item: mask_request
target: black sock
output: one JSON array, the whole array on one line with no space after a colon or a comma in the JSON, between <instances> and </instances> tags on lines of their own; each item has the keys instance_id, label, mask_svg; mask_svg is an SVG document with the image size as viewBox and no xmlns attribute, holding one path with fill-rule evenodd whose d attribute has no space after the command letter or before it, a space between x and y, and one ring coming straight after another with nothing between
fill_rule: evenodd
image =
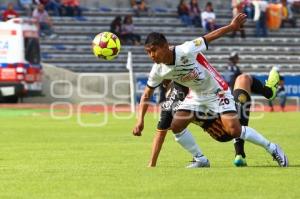
<instances>
[{"instance_id":1,"label":"black sock","mask_svg":"<svg viewBox=\"0 0 300 199\"><path fill-rule=\"evenodd\" d=\"M249 119L250 113L251 101L251 97L248 93L248 92L242 89L235 89L233 92L234 99L236 103L236 107L239 115L241 125L244 126L248 126Z\"/></svg>"},{"instance_id":2,"label":"black sock","mask_svg":"<svg viewBox=\"0 0 300 199\"><path fill-rule=\"evenodd\" d=\"M248 126L249 119L250 113L251 101L251 97L248 92L242 89L235 89L233 92L234 100L235 100L238 113L240 120L241 125L244 126ZM246 156L244 150L244 140L237 138L236 140L235 138L234 148L235 146L236 155L242 155L243 158L247 157Z\"/></svg>"},{"instance_id":3,"label":"black sock","mask_svg":"<svg viewBox=\"0 0 300 199\"><path fill-rule=\"evenodd\" d=\"M256 94L259 94L263 96L268 99L272 97L273 96L273 92L272 89L264 85L263 85L261 81L252 76L253 81L251 87L251 91Z\"/></svg>"},{"instance_id":4,"label":"black sock","mask_svg":"<svg viewBox=\"0 0 300 199\"><path fill-rule=\"evenodd\" d=\"M241 155L244 159L246 156L246 155L244 151L244 140L239 138L236 138L234 141L235 152L236 154L234 155Z\"/></svg>"}]
</instances>

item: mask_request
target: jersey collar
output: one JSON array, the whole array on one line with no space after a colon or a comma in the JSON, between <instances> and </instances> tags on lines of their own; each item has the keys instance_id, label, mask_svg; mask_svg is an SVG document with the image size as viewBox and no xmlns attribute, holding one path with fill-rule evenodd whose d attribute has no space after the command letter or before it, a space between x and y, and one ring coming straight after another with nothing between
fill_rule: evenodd
<instances>
[{"instance_id":1,"label":"jersey collar","mask_svg":"<svg viewBox=\"0 0 300 199\"><path fill-rule=\"evenodd\" d=\"M173 53L173 59L171 64L166 64L169 65L175 65L176 58L175 47L176 49L175 45L172 51Z\"/></svg>"}]
</instances>

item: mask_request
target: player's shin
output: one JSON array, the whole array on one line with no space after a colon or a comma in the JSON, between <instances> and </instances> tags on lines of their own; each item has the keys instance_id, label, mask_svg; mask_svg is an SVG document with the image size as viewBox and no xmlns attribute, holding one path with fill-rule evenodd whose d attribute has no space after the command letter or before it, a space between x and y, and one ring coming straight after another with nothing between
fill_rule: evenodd
<instances>
[{"instance_id":1,"label":"player's shin","mask_svg":"<svg viewBox=\"0 0 300 199\"><path fill-rule=\"evenodd\" d=\"M196 143L192 135L188 130L189 129L184 129L182 132L175 134L175 140L185 149L190 153L192 154L194 158L200 157L203 156L202 152L198 145Z\"/></svg>"},{"instance_id":2,"label":"player's shin","mask_svg":"<svg viewBox=\"0 0 300 199\"><path fill-rule=\"evenodd\" d=\"M244 158L246 157L246 155L244 151L244 140L243 140L239 138L235 138L234 140L235 156L240 155Z\"/></svg>"},{"instance_id":3,"label":"player's shin","mask_svg":"<svg viewBox=\"0 0 300 199\"><path fill-rule=\"evenodd\" d=\"M193 155L193 162L185 168L195 168L210 167L210 163L208 159L202 154L202 152L199 147L196 143L191 133L186 129L185 128L182 132L175 134L175 140L185 149L190 153Z\"/></svg>"},{"instance_id":4,"label":"player's shin","mask_svg":"<svg viewBox=\"0 0 300 199\"><path fill-rule=\"evenodd\" d=\"M233 91L233 93L234 99L236 103L237 110L239 115L241 125L244 126L248 126L250 112L251 102L251 98L248 92L242 89L238 88ZM237 138L235 139L234 140L234 144L236 155L241 155L244 159L246 156L244 150L244 140L240 139L241 138Z\"/></svg>"},{"instance_id":5,"label":"player's shin","mask_svg":"<svg viewBox=\"0 0 300 199\"><path fill-rule=\"evenodd\" d=\"M276 147L275 144L272 143L259 133L254 129L250 127L246 126L242 126L242 130L240 138L244 140L248 141L254 144L261 146L267 150L268 152L272 154Z\"/></svg>"}]
</instances>

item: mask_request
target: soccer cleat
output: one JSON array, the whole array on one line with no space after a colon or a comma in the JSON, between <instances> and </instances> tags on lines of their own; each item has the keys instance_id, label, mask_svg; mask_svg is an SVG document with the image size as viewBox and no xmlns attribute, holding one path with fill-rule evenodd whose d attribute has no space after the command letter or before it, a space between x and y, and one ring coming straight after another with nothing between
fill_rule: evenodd
<instances>
[{"instance_id":1,"label":"soccer cleat","mask_svg":"<svg viewBox=\"0 0 300 199\"><path fill-rule=\"evenodd\" d=\"M192 163L185 168L199 168L206 167L210 167L210 163L208 159L203 155L199 157L194 157Z\"/></svg>"},{"instance_id":2,"label":"soccer cleat","mask_svg":"<svg viewBox=\"0 0 300 199\"><path fill-rule=\"evenodd\" d=\"M288 159L286 155L285 155L283 151L280 147L279 145L275 144L275 148L276 147L272 153L273 159L277 161L278 165L281 167L288 167Z\"/></svg>"},{"instance_id":3,"label":"soccer cleat","mask_svg":"<svg viewBox=\"0 0 300 199\"><path fill-rule=\"evenodd\" d=\"M245 158L244 158L240 155L236 155L236 156L233 163L234 163L235 166L239 167L243 167L247 166L247 163Z\"/></svg>"},{"instance_id":4,"label":"soccer cleat","mask_svg":"<svg viewBox=\"0 0 300 199\"><path fill-rule=\"evenodd\" d=\"M269 73L268 80L266 82L265 86L271 88L273 95L268 99L273 100L276 96L278 84L280 80L279 72L278 71L276 67L273 67Z\"/></svg>"}]
</instances>

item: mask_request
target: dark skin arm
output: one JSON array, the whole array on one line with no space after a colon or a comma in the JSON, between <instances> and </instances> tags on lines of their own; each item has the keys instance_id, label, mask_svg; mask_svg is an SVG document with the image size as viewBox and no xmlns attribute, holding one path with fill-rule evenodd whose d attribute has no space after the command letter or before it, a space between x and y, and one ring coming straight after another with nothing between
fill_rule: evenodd
<instances>
[{"instance_id":1,"label":"dark skin arm","mask_svg":"<svg viewBox=\"0 0 300 199\"><path fill-rule=\"evenodd\" d=\"M168 130L157 130L156 133L155 137L153 139L152 145L151 156L148 165L148 167L155 167L156 165L157 160L163 144Z\"/></svg>"},{"instance_id":2,"label":"dark skin arm","mask_svg":"<svg viewBox=\"0 0 300 199\"><path fill-rule=\"evenodd\" d=\"M145 87L144 92L141 98L139 106L138 120L133 130L133 135L135 136L139 136L143 135L141 134L143 130L144 126L144 118L148 108L149 104L150 97L151 97L154 91L154 89L153 88Z\"/></svg>"},{"instance_id":3,"label":"dark skin arm","mask_svg":"<svg viewBox=\"0 0 300 199\"><path fill-rule=\"evenodd\" d=\"M246 22L246 18L248 16L242 13L241 13L232 19L232 20L230 24L213 31L209 33L204 36L205 40L209 43L212 41L217 39L228 33L233 31L237 31L239 30L241 25L242 25Z\"/></svg>"},{"instance_id":4,"label":"dark skin arm","mask_svg":"<svg viewBox=\"0 0 300 199\"><path fill-rule=\"evenodd\" d=\"M151 152L151 156L148 165L148 167L155 167L157 162L158 157L165 139L168 129L163 130L157 129L156 132L155 136L153 139ZM163 80L162 84L166 89L166 94L170 88L170 86L171 80Z\"/></svg>"}]
</instances>

